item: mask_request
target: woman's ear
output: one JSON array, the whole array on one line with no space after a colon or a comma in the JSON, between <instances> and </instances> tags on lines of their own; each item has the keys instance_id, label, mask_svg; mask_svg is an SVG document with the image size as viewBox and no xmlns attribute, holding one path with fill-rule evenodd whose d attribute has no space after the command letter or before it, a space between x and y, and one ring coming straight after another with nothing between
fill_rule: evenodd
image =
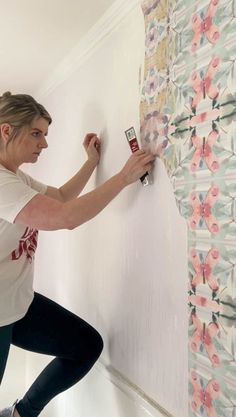
<instances>
[{"instance_id":1,"label":"woman's ear","mask_svg":"<svg viewBox=\"0 0 236 417\"><path fill-rule=\"evenodd\" d=\"M11 128L10 124L6 123L2 123L0 126L0 136L3 141L7 143L10 138L11 132L12 132L12 128Z\"/></svg>"}]
</instances>

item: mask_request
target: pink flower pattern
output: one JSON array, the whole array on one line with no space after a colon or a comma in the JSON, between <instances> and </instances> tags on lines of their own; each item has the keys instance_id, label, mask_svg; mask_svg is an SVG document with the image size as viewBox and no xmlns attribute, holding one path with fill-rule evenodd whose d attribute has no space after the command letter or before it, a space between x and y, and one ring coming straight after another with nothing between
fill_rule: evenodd
<instances>
[{"instance_id":1,"label":"pink flower pattern","mask_svg":"<svg viewBox=\"0 0 236 417\"><path fill-rule=\"evenodd\" d=\"M206 35L207 38L210 43L215 44L219 40L220 36L220 32L219 27L213 24L213 18L217 10L219 4L219 0L211 0L210 4L208 8L207 13L203 20L196 12L192 17L192 27L194 35L192 42L192 52L196 52L196 51L200 44L202 36Z\"/></svg>"},{"instance_id":2,"label":"pink flower pattern","mask_svg":"<svg viewBox=\"0 0 236 417\"><path fill-rule=\"evenodd\" d=\"M223 310L222 305L221 307L217 301L215 301L209 300L209 298L198 295L190 294L192 295L189 295L188 299L191 304L191 305L196 306L207 308L209 310L214 313L223 313Z\"/></svg>"},{"instance_id":3,"label":"pink flower pattern","mask_svg":"<svg viewBox=\"0 0 236 417\"><path fill-rule=\"evenodd\" d=\"M194 71L191 77L191 81L193 89L195 92L195 96L192 101L191 106L194 111L201 101L206 98L206 94L210 99L214 100L218 97L219 93L219 88L213 85L213 79L220 65L220 58L216 56L212 58L212 59L208 67L206 74L204 78L201 77L197 71ZM203 122L206 118L205 113L203 113L202 120Z\"/></svg>"},{"instance_id":4,"label":"pink flower pattern","mask_svg":"<svg viewBox=\"0 0 236 417\"><path fill-rule=\"evenodd\" d=\"M202 387L199 376L197 375L196 371L192 370L191 373L191 380L194 390L191 403L192 409L194 412L198 411L201 406L205 409L208 417L220 417L216 413L215 409L213 405L213 401L219 397L220 393L220 385L216 379L211 379L208 383L205 389Z\"/></svg>"},{"instance_id":5,"label":"pink flower pattern","mask_svg":"<svg viewBox=\"0 0 236 417\"><path fill-rule=\"evenodd\" d=\"M192 142L194 146L196 149L192 158L191 167L191 171L195 172L199 167L200 161L202 159L204 159L210 171L215 172L220 169L219 168L219 161L216 155L213 153L212 148L215 143L219 137L219 132L215 129L211 131L212 132L208 135L207 139L198 137L195 133L192 136Z\"/></svg>"},{"instance_id":6,"label":"pink flower pattern","mask_svg":"<svg viewBox=\"0 0 236 417\"><path fill-rule=\"evenodd\" d=\"M212 186L207 194L204 202L200 201L196 191L193 191L190 196L191 201L193 210L193 213L190 219L190 227L195 230L197 227L201 219L205 219L204 220L208 228L211 233L215 234L219 232L219 226L217 221L212 213L212 209L219 195L219 188L216 186Z\"/></svg>"},{"instance_id":7,"label":"pink flower pattern","mask_svg":"<svg viewBox=\"0 0 236 417\"><path fill-rule=\"evenodd\" d=\"M192 321L196 329L191 339L190 340L190 344L191 350L195 352L199 351L201 345L203 345L205 348L213 367L217 367L220 363L220 359L216 349L213 343L213 339L219 331L219 325L215 322L210 322L207 327L205 323L202 323L195 313L192 313Z\"/></svg>"},{"instance_id":8,"label":"pink flower pattern","mask_svg":"<svg viewBox=\"0 0 236 417\"><path fill-rule=\"evenodd\" d=\"M206 257L205 262L201 262L198 254L196 250L194 249L191 250L191 260L196 273L192 280L191 286L195 288L198 285L202 283L205 284L206 280L211 289L216 292L219 288L219 287L218 283L214 277L212 271L214 266L218 263L220 258L220 254L218 250L214 248L212 248L208 253Z\"/></svg>"}]
</instances>

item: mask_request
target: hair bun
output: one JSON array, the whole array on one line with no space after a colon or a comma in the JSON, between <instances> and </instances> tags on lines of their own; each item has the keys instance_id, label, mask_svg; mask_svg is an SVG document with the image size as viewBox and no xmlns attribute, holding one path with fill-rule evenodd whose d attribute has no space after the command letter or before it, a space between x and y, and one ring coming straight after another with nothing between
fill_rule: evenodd
<instances>
[{"instance_id":1,"label":"hair bun","mask_svg":"<svg viewBox=\"0 0 236 417\"><path fill-rule=\"evenodd\" d=\"M6 92L2 95L2 98L7 98L11 96L11 92L8 91Z\"/></svg>"}]
</instances>

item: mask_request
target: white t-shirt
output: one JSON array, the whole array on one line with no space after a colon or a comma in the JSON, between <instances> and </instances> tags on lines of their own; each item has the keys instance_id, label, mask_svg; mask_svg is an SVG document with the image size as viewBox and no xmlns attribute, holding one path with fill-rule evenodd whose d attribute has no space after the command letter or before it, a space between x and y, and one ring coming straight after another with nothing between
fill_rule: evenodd
<instances>
[{"instance_id":1,"label":"white t-shirt","mask_svg":"<svg viewBox=\"0 0 236 417\"><path fill-rule=\"evenodd\" d=\"M34 256L37 246L38 230L22 225L14 224L14 220L23 207L38 193L46 194L47 186L35 180L20 170L18 170L16 174L8 170L0 164L0 327L10 324L24 317L33 299L33 284Z\"/></svg>"}]
</instances>

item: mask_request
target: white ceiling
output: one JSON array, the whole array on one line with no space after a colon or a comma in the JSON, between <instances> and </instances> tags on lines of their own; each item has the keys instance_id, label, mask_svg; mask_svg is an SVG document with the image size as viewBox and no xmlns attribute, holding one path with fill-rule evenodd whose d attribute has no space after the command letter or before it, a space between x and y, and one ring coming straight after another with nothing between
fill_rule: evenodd
<instances>
[{"instance_id":1,"label":"white ceiling","mask_svg":"<svg viewBox=\"0 0 236 417\"><path fill-rule=\"evenodd\" d=\"M87 32L116 0L9 0L0 0L0 95L4 92L9 90L13 93L26 93L33 94L40 86L43 80L47 78L55 67L63 58L79 41L83 35Z\"/></svg>"}]
</instances>

